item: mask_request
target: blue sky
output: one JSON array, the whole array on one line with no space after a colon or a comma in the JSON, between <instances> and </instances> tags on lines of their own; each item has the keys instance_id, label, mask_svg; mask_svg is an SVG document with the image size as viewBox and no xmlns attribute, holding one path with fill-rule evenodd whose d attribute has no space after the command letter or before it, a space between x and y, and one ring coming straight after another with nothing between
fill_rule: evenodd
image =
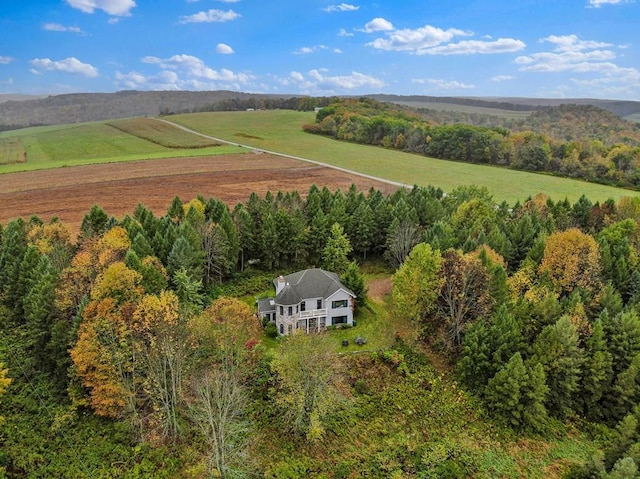
<instances>
[{"instance_id":1,"label":"blue sky","mask_svg":"<svg viewBox=\"0 0 640 479\"><path fill-rule=\"evenodd\" d=\"M225 89L249 92L322 95L379 93L444 96L506 96L560 98L580 97L640 100L640 4L632 0L361 0L180 0L3 0L0 16L0 93L47 94L78 92L106 92L122 90L206 90Z\"/></svg>"}]
</instances>

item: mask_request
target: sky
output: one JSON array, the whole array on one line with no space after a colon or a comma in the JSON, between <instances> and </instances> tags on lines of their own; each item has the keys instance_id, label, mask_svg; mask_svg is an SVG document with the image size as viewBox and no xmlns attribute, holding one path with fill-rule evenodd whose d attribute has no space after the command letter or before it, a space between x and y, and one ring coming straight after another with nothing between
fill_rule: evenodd
<instances>
[{"instance_id":1,"label":"sky","mask_svg":"<svg viewBox=\"0 0 640 479\"><path fill-rule=\"evenodd\" d=\"M630 0L466 0L309 0L0 0L0 94L51 94L132 90L231 90L244 92L322 96L375 94L486 97L599 98L640 101L640 3Z\"/></svg>"}]
</instances>

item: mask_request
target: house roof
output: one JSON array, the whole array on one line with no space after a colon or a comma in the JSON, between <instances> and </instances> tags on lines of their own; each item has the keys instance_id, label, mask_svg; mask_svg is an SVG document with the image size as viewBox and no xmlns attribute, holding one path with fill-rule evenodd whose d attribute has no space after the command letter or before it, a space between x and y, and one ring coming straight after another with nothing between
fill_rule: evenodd
<instances>
[{"instance_id":1,"label":"house roof","mask_svg":"<svg viewBox=\"0 0 640 479\"><path fill-rule=\"evenodd\" d=\"M273 298L266 298L262 299L258 299L258 311L262 313L264 312L268 312L275 311L275 304Z\"/></svg>"},{"instance_id":2,"label":"house roof","mask_svg":"<svg viewBox=\"0 0 640 479\"><path fill-rule=\"evenodd\" d=\"M293 273L284 277L285 286L276 297L275 303L285 305L298 304L304 299L321 297L326 299L341 289L353 297L356 295L341 283L339 276L335 273L327 271L317 268L313 268ZM277 288L277 279L274 282Z\"/></svg>"}]
</instances>

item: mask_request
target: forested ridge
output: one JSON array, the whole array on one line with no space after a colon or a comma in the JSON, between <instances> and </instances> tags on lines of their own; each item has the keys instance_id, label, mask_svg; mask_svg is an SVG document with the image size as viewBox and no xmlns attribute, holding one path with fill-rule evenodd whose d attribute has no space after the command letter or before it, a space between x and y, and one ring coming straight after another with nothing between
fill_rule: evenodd
<instances>
[{"instance_id":1,"label":"forested ridge","mask_svg":"<svg viewBox=\"0 0 640 479\"><path fill-rule=\"evenodd\" d=\"M123 218L112 218L97 205L86 214L77 240L60 221L43 222L36 217L13 220L1 228L0 247L0 428L0 477L416 477L635 477L640 459L640 270L640 198L594 203L584 197L574 204L538 196L517 204L495 203L486 188L463 187L446 194L436 187L401 189L386 197L380 191L334 191L313 187L306 193L255 194L232 209L215 198L174 199L164 216L158 216L142 205ZM388 304L389 325L406 321L413 327L399 331L387 349L340 355L333 332L275 340L255 316L254 298L269 293L273 276L316 265L337 271L360 299L358 318L382 315L379 304L367 303L363 275L373 263L377 275L394 276Z\"/></svg>"},{"instance_id":2,"label":"forested ridge","mask_svg":"<svg viewBox=\"0 0 640 479\"><path fill-rule=\"evenodd\" d=\"M336 139L381 146L443 159L503 166L517 169L541 172L635 189L640 187L638 168L640 157L640 124L628 122L605 110L591 105L564 105L537 109L524 119L510 119L483 115L422 110L420 115L409 109L378 102L367 98L334 101L319 111L314 124L304 126L305 131L329 136Z\"/></svg>"}]
</instances>

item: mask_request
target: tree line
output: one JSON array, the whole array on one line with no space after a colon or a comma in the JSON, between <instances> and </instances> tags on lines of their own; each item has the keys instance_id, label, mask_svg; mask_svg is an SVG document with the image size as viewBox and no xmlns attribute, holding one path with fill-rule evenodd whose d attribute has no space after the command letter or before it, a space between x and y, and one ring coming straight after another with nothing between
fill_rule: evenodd
<instances>
[{"instance_id":1,"label":"tree line","mask_svg":"<svg viewBox=\"0 0 640 479\"><path fill-rule=\"evenodd\" d=\"M305 131L328 136L336 139L380 146L442 159L503 166L523 170L542 172L624 187L637 188L640 184L639 164L640 158L640 128L602 109L587 105L564 105L537 110L526 120L506 122L492 127L458 123L438 123L437 118L427 115L427 120L407 110L366 98L336 100L318 112L315 123L303 126Z\"/></svg>"},{"instance_id":2,"label":"tree line","mask_svg":"<svg viewBox=\"0 0 640 479\"><path fill-rule=\"evenodd\" d=\"M573 204L537 196L517 205L496 204L486 188L462 187L447 194L435 187L400 189L387 197L377 190L359 191L353 186L344 192L313 186L303 198L298 192L255 194L232 209L218 199L200 197L184 202L176 196L162 217L142 205L121 219L111 217L97 205L85 215L76 241L60 221L43 222L37 217L13 220L3 227L0 242L1 358L0 389L43 384L63 411L86 411L127 424L136 440L159 445L195 435L202 439L205 470L226 477L245 474L252 423L273 420L295 437L316 442L334 427L327 404L348 406L338 360L319 341L296 337L268 356L259 344L263 331L248 304L223 295L228 282L258 279L257 291L267 288L274 272L287 272L314 265L336 269L361 298L365 292L355 261L384 260L395 270L393 296L395 314L416 320L424 338L456 364L461 382L511 427L546 432L560 421L582 417L617 429L601 470L634 456L640 435L635 411L640 399L640 280L638 248L639 198L594 203L583 197ZM24 473L29 464L23 451L7 446L12 455L0 455L0 464L14 477ZM252 398L265 408L251 412Z\"/></svg>"}]
</instances>

